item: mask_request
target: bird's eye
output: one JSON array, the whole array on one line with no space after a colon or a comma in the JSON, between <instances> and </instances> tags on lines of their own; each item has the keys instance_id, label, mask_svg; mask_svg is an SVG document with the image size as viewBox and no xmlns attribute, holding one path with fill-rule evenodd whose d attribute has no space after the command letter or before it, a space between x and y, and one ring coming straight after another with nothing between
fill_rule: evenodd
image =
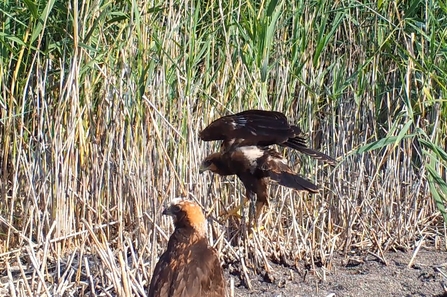
<instances>
[{"instance_id":1,"label":"bird's eye","mask_svg":"<svg viewBox=\"0 0 447 297\"><path fill-rule=\"evenodd\" d=\"M176 205L173 205L171 208L172 213L176 213L180 211L181 207L180 209L180 206Z\"/></svg>"}]
</instances>

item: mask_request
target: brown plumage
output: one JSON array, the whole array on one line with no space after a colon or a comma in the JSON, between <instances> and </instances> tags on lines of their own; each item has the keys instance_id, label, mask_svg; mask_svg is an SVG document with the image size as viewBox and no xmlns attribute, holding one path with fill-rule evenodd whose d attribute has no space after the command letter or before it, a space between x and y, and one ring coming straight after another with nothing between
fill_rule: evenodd
<instances>
[{"instance_id":1,"label":"brown plumage","mask_svg":"<svg viewBox=\"0 0 447 297\"><path fill-rule=\"evenodd\" d=\"M163 253L155 267L149 290L148 297L194 297L198 296L207 297L225 297L225 282L222 268L219 261L217 253L213 248L209 246L206 236L206 221L201 209L197 204L191 201L177 198L173 200L170 206L163 211L163 214L173 216L175 229L169 240L167 250Z\"/></svg>"},{"instance_id":2,"label":"brown plumage","mask_svg":"<svg viewBox=\"0 0 447 297\"><path fill-rule=\"evenodd\" d=\"M289 124L285 115L282 113L274 111L254 110L248 110L232 115L228 115L220 118L214 121L199 133L199 137L205 141L222 140L222 150L229 150L233 146L267 146L275 144L291 148L332 165L336 165L336 160L325 154L307 147L305 138L303 138L301 129L298 126Z\"/></svg>"},{"instance_id":3,"label":"brown plumage","mask_svg":"<svg viewBox=\"0 0 447 297\"><path fill-rule=\"evenodd\" d=\"M319 188L311 182L294 173L285 160L276 150L266 147L275 144L293 148L314 158L322 160L334 166L336 161L330 156L307 147L299 127L288 123L286 116L280 112L257 110L248 110L237 114L225 116L214 121L198 134L203 141L222 140L221 151L210 155L204 159L200 167L200 173L209 170L222 176L237 175L245 186L247 198L252 200L256 193L256 217L259 217L264 205L268 205L268 195L267 186L270 179L281 185L300 191L306 191L312 193L317 193Z\"/></svg>"}]
</instances>

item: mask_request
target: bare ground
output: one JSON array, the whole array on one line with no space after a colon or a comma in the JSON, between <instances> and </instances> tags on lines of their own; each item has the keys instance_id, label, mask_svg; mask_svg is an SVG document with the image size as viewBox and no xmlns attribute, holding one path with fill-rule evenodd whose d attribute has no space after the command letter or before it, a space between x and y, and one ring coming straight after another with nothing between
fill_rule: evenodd
<instances>
[{"instance_id":1,"label":"bare ground","mask_svg":"<svg viewBox=\"0 0 447 297\"><path fill-rule=\"evenodd\" d=\"M447 296L445 288L447 281L447 253L428 249L421 249L417 254L412 265L408 267L412 257L413 253L409 252L388 252L383 259L370 254L348 258L341 255L334 256L331 269L320 267L313 272L304 264L298 264L297 268L287 268L281 265L272 264L273 271L272 275L274 279L272 282L261 276L251 276L250 281L252 286L251 290L247 289L237 276L233 275L226 269L227 276L234 284L234 296L298 296L302 297L307 296L372 296L376 297L389 296L431 296L435 297Z\"/></svg>"},{"instance_id":2,"label":"bare ground","mask_svg":"<svg viewBox=\"0 0 447 297\"><path fill-rule=\"evenodd\" d=\"M422 248L417 253L399 251L387 253L381 257L368 253L361 255L354 255L347 257L337 254L332 258L330 268L323 266L312 268L308 263L300 262L295 265L270 263L271 270L267 277L265 273L258 275L247 273L252 288L247 289L247 283L241 275L241 269L237 263L226 265L225 272L233 292L232 296L298 297L313 296L319 297L354 296L374 297L397 296L427 296L436 297L447 296L445 288L447 283L447 252L426 248ZM59 269L53 264L47 266L46 275L41 277L52 291L44 296L118 296L117 289L120 281L110 283L111 277L110 269L104 269L107 258L101 259L95 256L82 256L82 263L86 264L82 271L80 281L75 281L80 263L75 256L70 260L65 259ZM39 288L36 281L40 279L35 269L29 269L25 272L5 267L0 261L0 297L7 296L30 296L22 292L30 290L34 292ZM146 266L145 271L135 272L136 278L131 281L131 286L135 289L131 292L120 295L147 296L144 292L150 279ZM29 289L24 291L23 275L27 275ZM39 293L31 296L43 296ZM84 268L89 266L89 272ZM417 255L412 261L413 254Z\"/></svg>"}]
</instances>

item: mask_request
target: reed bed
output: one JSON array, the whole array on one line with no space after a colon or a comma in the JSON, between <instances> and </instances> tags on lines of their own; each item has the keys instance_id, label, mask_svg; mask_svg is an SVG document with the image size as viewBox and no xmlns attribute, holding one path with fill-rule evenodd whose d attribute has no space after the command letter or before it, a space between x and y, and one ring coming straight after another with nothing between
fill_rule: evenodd
<instances>
[{"instance_id":1,"label":"reed bed","mask_svg":"<svg viewBox=\"0 0 447 297\"><path fill-rule=\"evenodd\" d=\"M19 296L143 296L155 264L172 230L171 219L160 216L164 204L176 196L187 196L201 204L207 215L210 241L218 248L225 266L236 265L242 276L268 269L267 261L320 262L329 266L334 253L370 252L384 258L384 251L430 245L445 250L445 213L447 148L447 51L447 7L439 1L380 1L367 3L352 1L190 1L17 1L12 0L0 3L1 32L0 37L0 159L0 268L2 288L0 295ZM334 169L285 149L284 154L296 170L322 187L319 195L301 194L272 185L270 206L263 219L264 229L247 238L240 232L241 218L223 219L225 213L244 199L243 185L236 179L197 173L200 161L220 145L200 141L197 133L216 117L250 108L282 111L308 134L309 145L337 158L339 163Z\"/></svg>"}]
</instances>

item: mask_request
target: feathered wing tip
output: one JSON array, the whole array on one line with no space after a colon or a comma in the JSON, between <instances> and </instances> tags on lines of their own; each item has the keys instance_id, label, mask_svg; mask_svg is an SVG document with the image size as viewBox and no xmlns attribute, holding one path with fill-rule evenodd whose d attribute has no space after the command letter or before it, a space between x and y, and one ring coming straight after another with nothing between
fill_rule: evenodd
<instances>
[{"instance_id":1,"label":"feathered wing tip","mask_svg":"<svg viewBox=\"0 0 447 297\"><path fill-rule=\"evenodd\" d=\"M286 146L292 148L313 158L324 161L325 162L334 167L337 163L335 159L321 152L312 149L307 147L305 141L305 139L301 137L296 137L290 139L286 142L281 145Z\"/></svg>"},{"instance_id":2,"label":"feathered wing tip","mask_svg":"<svg viewBox=\"0 0 447 297\"><path fill-rule=\"evenodd\" d=\"M295 173L283 171L275 171L271 170L269 174L270 174L270 178L279 184L286 187L294 189L300 191L306 191L310 193L319 193L319 187Z\"/></svg>"},{"instance_id":3,"label":"feathered wing tip","mask_svg":"<svg viewBox=\"0 0 447 297\"><path fill-rule=\"evenodd\" d=\"M337 161L333 158L323 153L309 148L307 148L300 150L300 151L316 159L321 160L332 166L335 166L337 163Z\"/></svg>"},{"instance_id":4,"label":"feathered wing tip","mask_svg":"<svg viewBox=\"0 0 447 297\"><path fill-rule=\"evenodd\" d=\"M312 193L316 193L319 191L319 187L295 173L292 170L287 164L286 162L278 152L272 149L269 149L266 155L267 157L265 161L263 169L267 171L271 180L272 180L283 186L291 188L300 191L306 191Z\"/></svg>"},{"instance_id":5,"label":"feathered wing tip","mask_svg":"<svg viewBox=\"0 0 447 297\"><path fill-rule=\"evenodd\" d=\"M306 139L304 137L300 136L302 133L301 129L297 126L293 125L290 127L294 130L295 137L291 138L290 138L285 142L281 145L292 148L309 156L316 159L321 160L327 163L332 166L335 166L336 164L337 163L335 159L323 153L307 147Z\"/></svg>"}]
</instances>

